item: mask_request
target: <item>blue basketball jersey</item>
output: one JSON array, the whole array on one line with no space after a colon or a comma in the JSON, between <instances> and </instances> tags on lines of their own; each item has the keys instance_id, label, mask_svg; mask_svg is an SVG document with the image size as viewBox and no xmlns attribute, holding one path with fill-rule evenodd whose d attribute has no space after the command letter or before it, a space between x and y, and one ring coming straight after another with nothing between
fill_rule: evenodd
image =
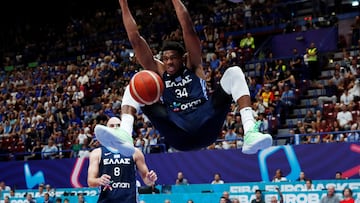
<instances>
[{"instance_id":1,"label":"blue basketball jersey","mask_svg":"<svg viewBox=\"0 0 360 203\"><path fill-rule=\"evenodd\" d=\"M155 127L165 139L165 142L176 149L185 151L199 149L206 147L215 142L221 132L221 128L230 109L232 97L225 92L219 85L212 94L208 97L206 90L206 84L204 80L200 78L191 70L185 68L176 75L163 74L163 79L165 88L162 95L161 102L141 107L142 112L147 116Z\"/></svg>"},{"instance_id":2,"label":"blue basketball jersey","mask_svg":"<svg viewBox=\"0 0 360 203\"><path fill-rule=\"evenodd\" d=\"M170 119L174 122L180 127L189 132L194 131L200 126L202 122L206 120L211 114L211 109L212 109L209 105L206 111L199 111L199 109L204 107L208 100L208 97L206 91L206 81L200 78L196 75L194 71L185 68L181 73L174 76L170 75L165 72L163 76L164 85L165 87L162 96L162 102L166 105Z\"/></svg>"},{"instance_id":3,"label":"blue basketball jersey","mask_svg":"<svg viewBox=\"0 0 360 203\"><path fill-rule=\"evenodd\" d=\"M109 185L105 186L101 186L100 194L98 199L98 203L137 203L136 178L136 166L134 160L132 156L123 156L122 154L110 152L107 148L101 146L101 159L99 165L99 177L103 174L107 174L111 176L111 181Z\"/></svg>"}]
</instances>

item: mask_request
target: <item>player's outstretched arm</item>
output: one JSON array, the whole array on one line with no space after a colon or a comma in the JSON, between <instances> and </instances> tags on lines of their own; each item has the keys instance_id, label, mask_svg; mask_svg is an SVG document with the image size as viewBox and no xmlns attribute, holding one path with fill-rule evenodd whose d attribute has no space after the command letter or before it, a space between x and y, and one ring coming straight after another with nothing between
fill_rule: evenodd
<instances>
[{"instance_id":1,"label":"player's outstretched arm","mask_svg":"<svg viewBox=\"0 0 360 203\"><path fill-rule=\"evenodd\" d=\"M120 7L121 7L123 23L129 40L132 47L134 49L135 55L141 65L146 69L152 70L157 72L157 65L155 60L154 59L153 54L149 46L143 37L140 35L137 24L129 8L127 0L119 0Z\"/></svg>"},{"instance_id":2,"label":"player's outstretched arm","mask_svg":"<svg viewBox=\"0 0 360 203\"><path fill-rule=\"evenodd\" d=\"M179 0L172 0L176 13L178 19L180 23L182 29L184 41L187 53L187 58L189 65L193 68L200 69L201 66L202 68L202 62L201 45L200 40L196 33L191 17L187 9L183 3ZM204 74L202 69L199 76L205 78Z\"/></svg>"},{"instance_id":3,"label":"player's outstretched arm","mask_svg":"<svg viewBox=\"0 0 360 203\"><path fill-rule=\"evenodd\" d=\"M134 156L134 160L135 160L138 171L143 180L143 181L146 185L150 186L154 185L157 179L157 175L152 169L150 172L146 164L144 155L143 154L140 150L136 148L136 150L133 156Z\"/></svg>"},{"instance_id":4,"label":"player's outstretched arm","mask_svg":"<svg viewBox=\"0 0 360 203\"><path fill-rule=\"evenodd\" d=\"M89 187L95 187L107 185L110 181L110 176L106 174L102 174L99 178L98 176L99 170L99 162L101 154L101 149L99 148L95 149L90 153L89 161L88 174L87 182Z\"/></svg>"}]
</instances>

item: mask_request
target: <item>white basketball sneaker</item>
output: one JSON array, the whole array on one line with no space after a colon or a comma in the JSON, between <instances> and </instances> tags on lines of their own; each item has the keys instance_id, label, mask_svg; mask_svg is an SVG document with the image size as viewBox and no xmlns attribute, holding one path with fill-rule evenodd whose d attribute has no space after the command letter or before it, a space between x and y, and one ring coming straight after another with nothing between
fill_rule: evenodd
<instances>
[{"instance_id":1,"label":"white basketball sneaker","mask_svg":"<svg viewBox=\"0 0 360 203\"><path fill-rule=\"evenodd\" d=\"M134 154L135 150L133 142L133 138L124 130L119 128L112 128L102 125L96 125L94 129L95 135L97 140L104 146L114 153L118 153L122 154L126 156L130 156Z\"/></svg>"},{"instance_id":2,"label":"white basketball sneaker","mask_svg":"<svg viewBox=\"0 0 360 203\"><path fill-rule=\"evenodd\" d=\"M253 154L257 153L258 150L264 149L269 147L272 146L272 142L273 140L271 135L269 134L265 134L261 133L258 131L260 123L261 122L256 122L253 128L246 133L244 139L244 143L242 148L242 152L245 154Z\"/></svg>"}]
</instances>

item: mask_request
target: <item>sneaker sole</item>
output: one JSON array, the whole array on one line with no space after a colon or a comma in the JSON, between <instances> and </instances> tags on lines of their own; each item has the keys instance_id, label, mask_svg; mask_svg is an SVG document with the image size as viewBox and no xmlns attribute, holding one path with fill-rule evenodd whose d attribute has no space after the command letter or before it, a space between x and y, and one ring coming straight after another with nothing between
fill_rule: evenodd
<instances>
[{"instance_id":1,"label":"sneaker sole","mask_svg":"<svg viewBox=\"0 0 360 203\"><path fill-rule=\"evenodd\" d=\"M251 145L244 145L242 148L242 153L247 154L256 154L258 151L269 147L272 146L272 142L273 140L271 136L272 135L266 134L265 133L263 139L259 140Z\"/></svg>"},{"instance_id":2,"label":"sneaker sole","mask_svg":"<svg viewBox=\"0 0 360 203\"><path fill-rule=\"evenodd\" d=\"M105 126L101 125L96 125L94 129L94 131L96 138L100 143L102 145L108 149L110 151L114 153L118 153L122 154L126 156L130 156L134 154L135 150L134 146L130 143L121 141L121 140L114 135L112 130L109 128Z\"/></svg>"}]
</instances>

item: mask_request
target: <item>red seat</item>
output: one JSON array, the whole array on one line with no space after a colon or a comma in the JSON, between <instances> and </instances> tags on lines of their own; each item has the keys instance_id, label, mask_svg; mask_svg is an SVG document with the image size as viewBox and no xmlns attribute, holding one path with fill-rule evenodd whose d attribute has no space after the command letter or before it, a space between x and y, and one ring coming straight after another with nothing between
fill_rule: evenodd
<instances>
[{"instance_id":1,"label":"red seat","mask_svg":"<svg viewBox=\"0 0 360 203\"><path fill-rule=\"evenodd\" d=\"M17 146L16 151L18 153L24 153L25 151L25 147L22 143L22 145Z\"/></svg>"},{"instance_id":2,"label":"red seat","mask_svg":"<svg viewBox=\"0 0 360 203\"><path fill-rule=\"evenodd\" d=\"M11 145L11 139L8 137L4 138L3 139L3 147L6 148Z\"/></svg>"},{"instance_id":3,"label":"red seat","mask_svg":"<svg viewBox=\"0 0 360 203\"><path fill-rule=\"evenodd\" d=\"M330 103L324 103L323 106L323 114L326 115L331 112L334 112L334 104Z\"/></svg>"},{"instance_id":4,"label":"red seat","mask_svg":"<svg viewBox=\"0 0 360 203\"><path fill-rule=\"evenodd\" d=\"M353 110L352 112L351 110L353 121L356 122L357 117L360 116L360 110Z\"/></svg>"},{"instance_id":5,"label":"red seat","mask_svg":"<svg viewBox=\"0 0 360 203\"><path fill-rule=\"evenodd\" d=\"M337 116L336 112L328 112L328 113L324 115L327 122L329 123L329 121L331 121L335 120Z\"/></svg>"},{"instance_id":6,"label":"red seat","mask_svg":"<svg viewBox=\"0 0 360 203\"><path fill-rule=\"evenodd\" d=\"M10 153L13 153L14 151L14 147L12 146L8 146L7 148Z\"/></svg>"}]
</instances>

